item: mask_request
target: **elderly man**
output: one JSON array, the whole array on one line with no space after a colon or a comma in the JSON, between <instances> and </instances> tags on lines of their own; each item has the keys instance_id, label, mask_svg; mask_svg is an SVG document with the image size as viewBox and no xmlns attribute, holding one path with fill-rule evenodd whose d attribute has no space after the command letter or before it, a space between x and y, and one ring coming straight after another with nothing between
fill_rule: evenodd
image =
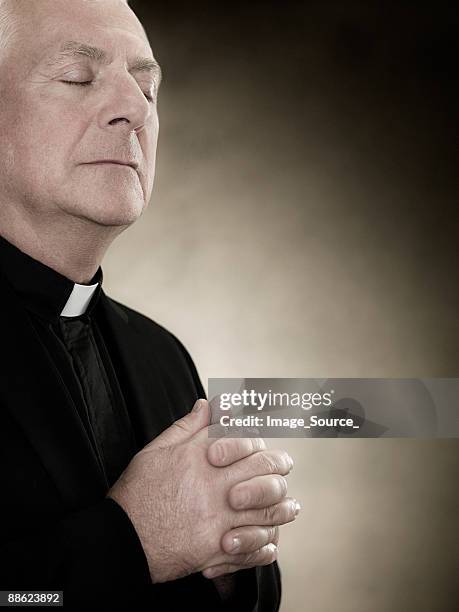
<instances>
[{"instance_id":1,"label":"elderly man","mask_svg":"<svg viewBox=\"0 0 459 612\"><path fill-rule=\"evenodd\" d=\"M209 438L210 411L192 359L176 337L146 317L108 298L102 289L101 261L113 239L140 217L152 193L158 132L157 97L161 72L142 27L124 0L0 0L0 156L0 246L2 359L0 393L0 590L63 591L64 605L86 606L103 601L112 607L181 610L191 602L196 609L277 611L280 603L280 577L275 556L279 526L295 519L300 506L286 495L286 479L293 462L283 450L267 450L262 440Z\"/></svg>"}]
</instances>

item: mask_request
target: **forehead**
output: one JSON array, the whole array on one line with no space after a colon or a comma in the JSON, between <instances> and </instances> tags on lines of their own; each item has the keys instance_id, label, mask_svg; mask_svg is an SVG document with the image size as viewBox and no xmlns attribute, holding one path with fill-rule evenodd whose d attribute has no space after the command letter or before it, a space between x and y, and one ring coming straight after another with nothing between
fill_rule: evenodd
<instances>
[{"instance_id":1,"label":"forehead","mask_svg":"<svg viewBox=\"0 0 459 612\"><path fill-rule=\"evenodd\" d=\"M120 0L34 0L32 9L21 21L22 26L16 44L23 60L29 59L35 64L50 58L61 50L63 44L69 40L78 40L92 46L102 48L109 54L141 55L147 57L152 57L152 52L146 35L140 23L130 8Z\"/></svg>"}]
</instances>

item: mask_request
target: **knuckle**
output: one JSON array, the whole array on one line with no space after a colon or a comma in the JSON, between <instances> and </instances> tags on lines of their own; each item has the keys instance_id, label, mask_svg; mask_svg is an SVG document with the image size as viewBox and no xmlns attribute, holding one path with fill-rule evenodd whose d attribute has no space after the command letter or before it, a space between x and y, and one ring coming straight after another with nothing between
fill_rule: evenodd
<instances>
[{"instance_id":1,"label":"knuckle","mask_svg":"<svg viewBox=\"0 0 459 612\"><path fill-rule=\"evenodd\" d=\"M283 466L287 473L292 469L293 465L293 461L287 451L283 451L282 454L282 462Z\"/></svg>"},{"instance_id":2,"label":"knuckle","mask_svg":"<svg viewBox=\"0 0 459 612\"><path fill-rule=\"evenodd\" d=\"M244 558L244 563L245 565L249 565L253 563L256 563L258 554L259 551L257 549L256 551L246 554Z\"/></svg>"},{"instance_id":3,"label":"knuckle","mask_svg":"<svg viewBox=\"0 0 459 612\"><path fill-rule=\"evenodd\" d=\"M270 543L263 547L260 551L259 561L262 565L266 565L271 563L275 561L277 557L277 548L274 544Z\"/></svg>"},{"instance_id":4,"label":"knuckle","mask_svg":"<svg viewBox=\"0 0 459 612\"><path fill-rule=\"evenodd\" d=\"M281 475L286 475L291 471L292 461L289 454L283 450L276 450L275 453L277 466L277 470Z\"/></svg>"},{"instance_id":5,"label":"knuckle","mask_svg":"<svg viewBox=\"0 0 459 612\"><path fill-rule=\"evenodd\" d=\"M237 450L236 442L238 442L233 438L227 438L221 440L222 447L225 455L225 457L232 459L236 454Z\"/></svg>"},{"instance_id":6,"label":"knuckle","mask_svg":"<svg viewBox=\"0 0 459 612\"><path fill-rule=\"evenodd\" d=\"M249 499L249 494L245 486L240 486L240 485L232 488L230 492L230 503L234 508L238 508L242 507L248 503Z\"/></svg>"},{"instance_id":7,"label":"knuckle","mask_svg":"<svg viewBox=\"0 0 459 612\"><path fill-rule=\"evenodd\" d=\"M261 486L257 486L254 490L250 496L250 498L255 505L263 505L265 502L266 498L266 494L265 489Z\"/></svg>"},{"instance_id":8,"label":"knuckle","mask_svg":"<svg viewBox=\"0 0 459 612\"><path fill-rule=\"evenodd\" d=\"M288 487L286 478L283 476L279 475L277 478L277 482L280 496L284 497L286 496Z\"/></svg>"},{"instance_id":9,"label":"knuckle","mask_svg":"<svg viewBox=\"0 0 459 612\"><path fill-rule=\"evenodd\" d=\"M177 420L173 425L179 429L187 433L190 431L189 427L187 423L187 421L184 416L183 418Z\"/></svg>"},{"instance_id":10,"label":"knuckle","mask_svg":"<svg viewBox=\"0 0 459 612\"><path fill-rule=\"evenodd\" d=\"M260 547L259 536L257 532L251 531L249 535L247 537L245 541L245 547L244 547L246 551L252 551L257 549Z\"/></svg>"},{"instance_id":11,"label":"knuckle","mask_svg":"<svg viewBox=\"0 0 459 612\"><path fill-rule=\"evenodd\" d=\"M246 556L245 560L245 564L250 565L263 565L268 564L275 560L277 555L277 548L274 544L270 543L266 545L261 547Z\"/></svg>"},{"instance_id":12,"label":"knuckle","mask_svg":"<svg viewBox=\"0 0 459 612\"><path fill-rule=\"evenodd\" d=\"M282 502L277 504L276 504L274 512L274 519L273 519L276 523L277 525L282 524L289 521L288 517L287 519L288 513L289 512L286 508L285 506Z\"/></svg>"},{"instance_id":13,"label":"knuckle","mask_svg":"<svg viewBox=\"0 0 459 612\"><path fill-rule=\"evenodd\" d=\"M295 517L295 503L291 500L287 500L267 507L263 509L263 518L267 524L275 526L287 523L293 521Z\"/></svg>"},{"instance_id":14,"label":"knuckle","mask_svg":"<svg viewBox=\"0 0 459 612\"><path fill-rule=\"evenodd\" d=\"M290 522L294 520L296 516L296 507L294 499L290 499L284 503L284 512L283 512L285 519L284 517L285 522Z\"/></svg>"},{"instance_id":15,"label":"knuckle","mask_svg":"<svg viewBox=\"0 0 459 612\"><path fill-rule=\"evenodd\" d=\"M269 523L274 521L276 510L276 508L272 506L269 506L262 509L262 515L264 522Z\"/></svg>"},{"instance_id":16,"label":"knuckle","mask_svg":"<svg viewBox=\"0 0 459 612\"><path fill-rule=\"evenodd\" d=\"M272 543L268 545L269 549L270 549L268 553L268 563L270 563L274 562L277 558L277 546L274 544Z\"/></svg>"},{"instance_id":17,"label":"knuckle","mask_svg":"<svg viewBox=\"0 0 459 612\"><path fill-rule=\"evenodd\" d=\"M213 457L218 461L216 462L223 462L225 459L226 454L225 451L225 446L223 442L219 441L214 443L213 443L211 448L212 450Z\"/></svg>"},{"instance_id":18,"label":"knuckle","mask_svg":"<svg viewBox=\"0 0 459 612\"><path fill-rule=\"evenodd\" d=\"M275 461L271 455L264 452L260 452L259 455L258 460L260 464L261 469L267 474L272 474L277 472L277 465Z\"/></svg>"},{"instance_id":19,"label":"knuckle","mask_svg":"<svg viewBox=\"0 0 459 612\"><path fill-rule=\"evenodd\" d=\"M266 533L265 544L273 543L276 544L278 540L279 534L279 529L276 525L271 527L267 528Z\"/></svg>"},{"instance_id":20,"label":"knuckle","mask_svg":"<svg viewBox=\"0 0 459 612\"><path fill-rule=\"evenodd\" d=\"M263 439L261 438L251 438L250 441L252 452L252 453L264 450L266 446Z\"/></svg>"}]
</instances>

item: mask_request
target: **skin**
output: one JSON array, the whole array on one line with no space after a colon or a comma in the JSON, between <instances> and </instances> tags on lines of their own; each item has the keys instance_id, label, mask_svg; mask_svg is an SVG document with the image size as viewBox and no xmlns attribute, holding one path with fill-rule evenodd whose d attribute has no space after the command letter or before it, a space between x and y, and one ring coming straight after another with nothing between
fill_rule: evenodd
<instances>
[{"instance_id":1,"label":"skin","mask_svg":"<svg viewBox=\"0 0 459 612\"><path fill-rule=\"evenodd\" d=\"M159 126L156 102L160 77L148 39L139 21L123 0L0 0L0 93L2 101L0 116L0 234L27 254L78 283L88 283L97 270L110 243L141 216L150 199L153 186ZM284 451L268 451L262 440L232 439L209 439L209 408L207 402L200 400L201 409L175 423L136 455L108 494L124 508L134 524L147 556L153 581L166 581L197 571L214 578L245 568L271 563L277 558L278 526L294 519L299 509L287 495L286 476L294 464ZM226 596L231 590L231 580L216 579L217 588ZM89 46L103 51L103 62L100 52L88 51ZM184 479L183 465L190 465ZM238 549L231 548L236 537Z\"/></svg>"}]
</instances>

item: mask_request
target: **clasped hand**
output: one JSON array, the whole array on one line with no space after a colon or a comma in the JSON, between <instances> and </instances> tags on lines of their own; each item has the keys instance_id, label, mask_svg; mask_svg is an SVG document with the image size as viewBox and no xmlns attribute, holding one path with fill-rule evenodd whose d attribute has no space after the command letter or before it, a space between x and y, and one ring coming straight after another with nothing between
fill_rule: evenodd
<instances>
[{"instance_id":1,"label":"clasped hand","mask_svg":"<svg viewBox=\"0 0 459 612\"><path fill-rule=\"evenodd\" d=\"M271 563L276 559L280 525L293 521L298 513L299 505L294 498L287 497L287 482L285 477L293 467L293 461L284 450L268 450L262 438L216 438L210 436L210 406L206 400L198 400L189 414L174 423L137 453L107 495L121 505L131 519L144 549L153 582L163 582L176 579L195 572L202 572L205 577L212 578L242 569Z\"/></svg>"}]
</instances>

